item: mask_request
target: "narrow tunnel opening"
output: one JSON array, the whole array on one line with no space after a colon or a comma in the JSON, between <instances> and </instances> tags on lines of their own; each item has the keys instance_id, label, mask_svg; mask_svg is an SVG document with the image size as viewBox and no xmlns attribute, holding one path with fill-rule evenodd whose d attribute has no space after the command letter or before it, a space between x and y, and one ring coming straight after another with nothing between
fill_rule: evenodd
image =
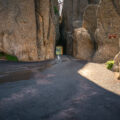
<instances>
[{"instance_id":1,"label":"narrow tunnel opening","mask_svg":"<svg viewBox=\"0 0 120 120\"><path fill-rule=\"evenodd\" d=\"M59 29L60 35L59 39L56 43L56 48L58 46L62 46L63 48L63 53L65 56L67 52L66 51L67 47L66 49L66 40L64 39L63 30L62 17L62 12L64 0L58 0L59 8Z\"/></svg>"},{"instance_id":2,"label":"narrow tunnel opening","mask_svg":"<svg viewBox=\"0 0 120 120\"><path fill-rule=\"evenodd\" d=\"M63 54L66 55L67 54L66 49L67 49L66 46L66 40L64 39L63 30L62 19L61 15L60 17L59 20L60 18L59 28L60 36L58 42L57 41L56 46L62 46L63 48Z\"/></svg>"}]
</instances>

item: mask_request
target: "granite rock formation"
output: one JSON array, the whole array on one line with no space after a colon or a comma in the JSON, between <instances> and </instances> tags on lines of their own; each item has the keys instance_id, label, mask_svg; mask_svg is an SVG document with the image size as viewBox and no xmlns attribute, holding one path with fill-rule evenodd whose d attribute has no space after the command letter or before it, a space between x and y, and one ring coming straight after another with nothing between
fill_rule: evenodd
<instances>
[{"instance_id":1,"label":"granite rock formation","mask_svg":"<svg viewBox=\"0 0 120 120\"><path fill-rule=\"evenodd\" d=\"M54 58L55 43L58 38L56 37L59 37L59 33L58 29L59 31L58 14L60 13L55 13L54 8L55 7L59 8L58 7L57 4L57 0L36 0L36 10L37 26L37 42L38 58L41 60L51 59Z\"/></svg>"},{"instance_id":2,"label":"granite rock formation","mask_svg":"<svg viewBox=\"0 0 120 120\"><path fill-rule=\"evenodd\" d=\"M119 70L120 64L119 66L120 62L120 52L115 56L114 60L114 64L112 70L115 72L120 72Z\"/></svg>"},{"instance_id":3,"label":"granite rock formation","mask_svg":"<svg viewBox=\"0 0 120 120\"><path fill-rule=\"evenodd\" d=\"M97 22L96 15L97 5L88 5L86 9L85 10L83 17L83 23L81 28L77 29L75 29L73 35L74 33L73 42L73 56L80 59L81 60L92 60L93 54L94 54L95 44L94 39L95 39L94 37L95 31L97 27ZM78 43L80 44L75 44ZM76 53L78 54L75 54Z\"/></svg>"},{"instance_id":4,"label":"granite rock formation","mask_svg":"<svg viewBox=\"0 0 120 120\"><path fill-rule=\"evenodd\" d=\"M72 55L73 51L73 43L72 34L74 30L74 28L78 28L82 26L82 22L83 16L84 11L88 4L88 0L64 0L63 13L63 19L62 23L63 29L62 28L64 39L66 42L66 48L67 54Z\"/></svg>"},{"instance_id":5,"label":"granite rock formation","mask_svg":"<svg viewBox=\"0 0 120 120\"><path fill-rule=\"evenodd\" d=\"M78 37L81 35L77 34L74 34L73 30L74 31L75 29L79 31L80 30L75 28L85 28L88 32L88 34L90 34L91 39L93 42L94 48L94 52L89 55L88 57L90 56L94 57L91 59L96 62L105 62L110 59L113 59L116 54L118 53L119 49L119 44L120 32L119 34L120 28L119 22L120 20L120 1L118 0L100 0L100 3L98 0L94 1L90 0L77 0L73 2L72 0L70 1L65 0L64 5L65 6L63 10L63 22L64 35L65 39L69 44L67 44L67 48L71 53L77 50L79 53L79 55L81 55L79 51L83 52L84 54L84 50L82 51L78 45L76 47L72 48L72 46L68 46L75 42L76 44L76 38L79 38L77 42L82 41L82 37ZM84 44L85 43L81 42L81 45L79 44L81 46L84 46ZM75 54L73 54L74 56L78 58ZM67 11L68 12L64 12L66 9ZM81 56L80 56L79 57L81 59L82 59ZM71 36L71 40L70 37L67 36ZM78 35L78 36L74 36L76 35ZM88 50L89 52L89 47ZM71 5L72 3L72 7ZM82 7L82 11L81 9Z\"/></svg>"},{"instance_id":6,"label":"granite rock formation","mask_svg":"<svg viewBox=\"0 0 120 120\"><path fill-rule=\"evenodd\" d=\"M73 53L73 48L72 44L73 44L72 34L74 30L74 29L82 27L83 22L83 18L84 12L86 8L89 4L96 4L100 1L98 0L64 0L63 13L63 19L62 23L63 29L62 28L64 39L65 40L67 45L66 44L67 54L68 54L72 55Z\"/></svg>"},{"instance_id":7,"label":"granite rock formation","mask_svg":"<svg viewBox=\"0 0 120 120\"><path fill-rule=\"evenodd\" d=\"M119 25L120 18L120 14L118 12L120 8L120 4L119 0L101 0L99 6L97 10L97 28L95 34L95 41L97 45L97 50L93 59L95 61L100 62L104 62L110 59L113 59L116 54L117 54L119 50L119 46L120 30L120 23Z\"/></svg>"},{"instance_id":8,"label":"granite rock formation","mask_svg":"<svg viewBox=\"0 0 120 120\"><path fill-rule=\"evenodd\" d=\"M96 17L97 13L96 15L97 11L98 5L88 5L84 13L83 18L83 22L82 27L86 29L87 31L88 29L88 31L91 36L93 41L94 41L95 38L94 37L95 32L97 28L97 15Z\"/></svg>"},{"instance_id":9,"label":"granite rock formation","mask_svg":"<svg viewBox=\"0 0 120 120\"><path fill-rule=\"evenodd\" d=\"M10 0L12 1L6 0L0 0L0 51L5 52L5 53L17 56L20 61L28 61L26 60L36 61L38 57L37 58L36 35L36 24L35 13L34 2L33 0L29 0L29 2L26 0Z\"/></svg>"},{"instance_id":10,"label":"granite rock formation","mask_svg":"<svg viewBox=\"0 0 120 120\"><path fill-rule=\"evenodd\" d=\"M5 52L5 53L17 56L20 61L37 61L49 59L55 58L54 57L55 42L59 33L58 24L58 16L54 11L54 7L58 8L58 5L57 0L29 0L29 3L28 0L0 0L0 52Z\"/></svg>"},{"instance_id":11,"label":"granite rock formation","mask_svg":"<svg viewBox=\"0 0 120 120\"><path fill-rule=\"evenodd\" d=\"M0 52L4 52L11 55L17 56L20 61L38 61L52 59L54 58L56 41L60 40L59 39L59 13L58 9L59 9L57 0L28 0L13 0L0 0ZM68 55L73 55L78 58L83 60L87 60L91 59L96 62L104 62L110 59L113 59L119 50L120 28L119 20L120 21L120 0L99 0L83 0L64 0L64 3L62 17L62 22L60 30L61 34L62 41L66 44L66 51Z\"/></svg>"},{"instance_id":12,"label":"granite rock formation","mask_svg":"<svg viewBox=\"0 0 120 120\"><path fill-rule=\"evenodd\" d=\"M93 56L94 49L94 45L89 33L88 32L85 28L79 28L74 30L74 34L73 37L74 35L73 40L74 38L73 47L74 50L73 51L73 57L74 55L77 59L84 60L91 60L92 54Z\"/></svg>"}]
</instances>

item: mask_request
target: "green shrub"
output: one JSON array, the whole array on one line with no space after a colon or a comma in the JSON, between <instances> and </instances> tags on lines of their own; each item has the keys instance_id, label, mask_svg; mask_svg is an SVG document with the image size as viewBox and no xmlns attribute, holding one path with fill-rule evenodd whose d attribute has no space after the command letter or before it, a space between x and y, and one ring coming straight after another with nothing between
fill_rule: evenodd
<instances>
[{"instance_id":1,"label":"green shrub","mask_svg":"<svg viewBox=\"0 0 120 120\"><path fill-rule=\"evenodd\" d=\"M12 61L17 62L18 60L16 56L14 56L6 54L7 55L5 55L7 60L10 61Z\"/></svg>"},{"instance_id":2,"label":"green shrub","mask_svg":"<svg viewBox=\"0 0 120 120\"><path fill-rule=\"evenodd\" d=\"M107 69L111 70L114 64L114 61L108 61L106 62L107 68Z\"/></svg>"},{"instance_id":3,"label":"green shrub","mask_svg":"<svg viewBox=\"0 0 120 120\"><path fill-rule=\"evenodd\" d=\"M59 11L57 7L55 5L54 8L54 13L57 15L59 15Z\"/></svg>"},{"instance_id":4,"label":"green shrub","mask_svg":"<svg viewBox=\"0 0 120 120\"><path fill-rule=\"evenodd\" d=\"M16 56L10 55L4 53L0 53L0 58L4 58L3 57L7 60L9 61L13 61L17 62L18 60Z\"/></svg>"}]
</instances>

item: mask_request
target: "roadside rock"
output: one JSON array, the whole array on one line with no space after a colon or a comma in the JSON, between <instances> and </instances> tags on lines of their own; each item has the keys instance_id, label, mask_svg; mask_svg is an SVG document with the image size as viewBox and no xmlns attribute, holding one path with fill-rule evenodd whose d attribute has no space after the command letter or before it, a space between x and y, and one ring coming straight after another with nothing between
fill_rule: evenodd
<instances>
[{"instance_id":1,"label":"roadside rock","mask_svg":"<svg viewBox=\"0 0 120 120\"><path fill-rule=\"evenodd\" d=\"M86 8L89 4L98 4L99 2L99 0L64 0L63 13L63 19L62 23L63 27L62 31L63 31L64 40L66 41L67 45L66 44L67 50L68 51L70 52L66 54L71 54L71 55L73 54L72 50L73 46L72 47L73 43L73 40L70 40L73 38L67 39L70 38L66 36L68 36L67 33L71 33L70 37L71 35L72 37L72 34L74 30L74 29L82 27L83 21L83 15Z\"/></svg>"},{"instance_id":2,"label":"roadside rock","mask_svg":"<svg viewBox=\"0 0 120 120\"><path fill-rule=\"evenodd\" d=\"M119 68L120 58L120 52L115 56L114 60L114 64L112 70L115 72L119 72Z\"/></svg>"},{"instance_id":3,"label":"roadside rock","mask_svg":"<svg viewBox=\"0 0 120 120\"><path fill-rule=\"evenodd\" d=\"M113 59L116 54L118 53L119 49L119 43L120 33L119 35L120 29L120 23L119 25L120 18L120 14L118 14L117 10L120 9L120 6L119 1L113 2L115 1L109 0L101 0L97 11L97 28L95 34L95 41L97 45L97 50L93 59L96 62L105 62L110 59Z\"/></svg>"},{"instance_id":4,"label":"roadside rock","mask_svg":"<svg viewBox=\"0 0 120 120\"><path fill-rule=\"evenodd\" d=\"M28 0L0 0L0 51L5 52L5 53L17 56L20 61L37 61L38 59L36 43L36 24L35 15L34 0L29 0L29 3Z\"/></svg>"},{"instance_id":5,"label":"roadside rock","mask_svg":"<svg viewBox=\"0 0 120 120\"><path fill-rule=\"evenodd\" d=\"M73 45L73 56L81 60L91 60L92 54L93 56L94 49L94 45L92 40L91 39L90 35L86 29L84 28L78 28L80 29L76 29L74 30Z\"/></svg>"},{"instance_id":6,"label":"roadside rock","mask_svg":"<svg viewBox=\"0 0 120 120\"><path fill-rule=\"evenodd\" d=\"M55 42L59 37L59 26L58 22L59 22L58 18L58 14L54 12L54 7L58 8L58 4L57 0L29 0L29 3L28 0L0 0L0 48L0 52L5 52L5 53L17 56L20 61L38 61L50 59L53 59L54 57Z\"/></svg>"},{"instance_id":7,"label":"roadside rock","mask_svg":"<svg viewBox=\"0 0 120 120\"><path fill-rule=\"evenodd\" d=\"M64 31L63 34L65 42L66 40L67 46L66 45L67 49L68 52L66 53L72 55L73 51L72 50L73 44L73 40L71 40L73 38L69 38L71 39L69 40L68 33L72 33L71 34L71 35L69 34L69 36L71 36L75 28L80 28L82 26L83 16L84 11L88 4L88 0L64 0L63 13L63 19L62 23L63 29L62 31Z\"/></svg>"}]
</instances>

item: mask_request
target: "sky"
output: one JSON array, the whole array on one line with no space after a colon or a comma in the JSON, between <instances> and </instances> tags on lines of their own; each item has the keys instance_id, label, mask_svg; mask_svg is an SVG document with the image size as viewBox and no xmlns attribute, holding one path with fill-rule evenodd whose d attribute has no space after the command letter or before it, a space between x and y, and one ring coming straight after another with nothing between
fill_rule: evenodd
<instances>
[{"instance_id":1,"label":"sky","mask_svg":"<svg viewBox=\"0 0 120 120\"><path fill-rule=\"evenodd\" d=\"M60 6L60 14L61 16L63 5L64 4L59 4ZM63 0L58 0L59 3L63 2Z\"/></svg>"}]
</instances>

